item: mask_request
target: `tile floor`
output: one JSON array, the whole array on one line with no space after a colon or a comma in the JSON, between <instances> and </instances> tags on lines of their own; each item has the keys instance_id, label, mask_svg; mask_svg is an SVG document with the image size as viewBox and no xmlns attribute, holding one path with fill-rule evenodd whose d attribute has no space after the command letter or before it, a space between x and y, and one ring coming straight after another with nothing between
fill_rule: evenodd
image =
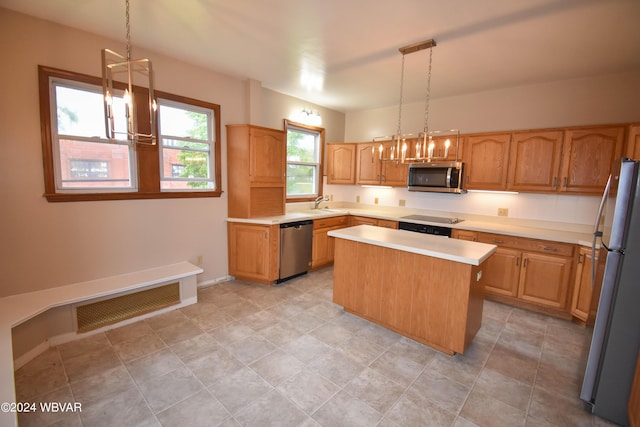
<instances>
[{"instance_id":1,"label":"tile floor","mask_svg":"<svg viewBox=\"0 0 640 427\"><path fill-rule=\"evenodd\" d=\"M332 269L328 268L272 288L235 281L200 289L198 304L50 349L16 372L16 391L19 402L82 402L82 413L26 413L19 418L20 426L326 426L603 426L609 424L585 412L578 396L588 338L587 331L571 323L486 301L482 327L465 355L448 356L347 313L332 303Z\"/></svg>"}]
</instances>

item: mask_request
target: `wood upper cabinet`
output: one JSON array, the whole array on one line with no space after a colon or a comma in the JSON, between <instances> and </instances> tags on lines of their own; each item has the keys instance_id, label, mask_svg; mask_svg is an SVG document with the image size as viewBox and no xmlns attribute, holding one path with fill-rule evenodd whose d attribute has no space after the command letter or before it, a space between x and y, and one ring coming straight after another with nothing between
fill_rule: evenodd
<instances>
[{"instance_id":1,"label":"wood upper cabinet","mask_svg":"<svg viewBox=\"0 0 640 427\"><path fill-rule=\"evenodd\" d=\"M285 186L286 176L286 142L283 136L284 132L265 128L249 127L250 137L249 136L250 145L250 180L255 184L278 185Z\"/></svg>"},{"instance_id":2,"label":"wood upper cabinet","mask_svg":"<svg viewBox=\"0 0 640 427\"><path fill-rule=\"evenodd\" d=\"M360 144L357 144L356 167L356 184L361 185L376 185L380 184L381 178L381 163L377 149L379 144L369 143L364 143Z\"/></svg>"},{"instance_id":3,"label":"wood upper cabinet","mask_svg":"<svg viewBox=\"0 0 640 427\"><path fill-rule=\"evenodd\" d=\"M636 160L640 160L640 124L633 124L628 127L627 135L628 133L625 155L628 158Z\"/></svg>"},{"instance_id":4,"label":"wood upper cabinet","mask_svg":"<svg viewBox=\"0 0 640 427\"><path fill-rule=\"evenodd\" d=\"M228 204L228 216L239 218L252 218L266 216L284 215L285 211L286 190L285 186L286 178L286 133L282 131L250 125L227 125L227 152Z\"/></svg>"},{"instance_id":5,"label":"wood upper cabinet","mask_svg":"<svg viewBox=\"0 0 640 427\"><path fill-rule=\"evenodd\" d=\"M278 279L279 257L279 225L269 226L245 223L228 222L229 274L241 279L261 283L272 283Z\"/></svg>"},{"instance_id":6,"label":"wood upper cabinet","mask_svg":"<svg viewBox=\"0 0 640 427\"><path fill-rule=\"evenodd\" d=\"M525 191L554 192L558 187L562 153L563 137L564 133L560 130L540 132L535 131L527 132L515 132L512 136L510 151L508 189L514 191Z\"/></svg>"},{"instance_id":7,"label":"wood upper cabinet","mask_svg":"<svg viewBox=\"0 0 640 427\"><path fill-rule=\"evenodd\" d=\"M463 159L465 163L465 178L464 188L469 189L494 190L507 190L508 166L511 137L511 133L496 133L492 134L471 135L467 136L464 144Z\"/></svg>"},{"instance_id":8,"label":"wood upper cabinet","mask_svg":"<svg viewBox=\"0 0 640 427\"><path fill-rule=\"evenodd\" d=\"M591 278L591 270L593 262L591 248L585 247L580 247L578 254L577 265L574 284L571 307L571 315L578 319L587 325L592 325L595 319L599 298L599 290L592 289ZM596 262L598 258L596 255Z\"/></svg>"},{"instance_id":9,"label":"wood upper cabinet","mask_svg":"<svg viewBox=\"0 0 640 427\"><path fill-rule=\"evenodd\" d=\"M562 180L559 191L589 194L601 194L605 186L614 164L623 154L625 129L623 125L614 127L601 127L570 129L565 132L563 149Z\"/></svg>"},{"instance_id":10,"label":"wood upper cabinet","mask_svg":"<svg viewBox=\"0 0 640 427\"><path fill-rule=\"evenodd\" d=\"M327 184L355 184L356 158L356 144L342 143L327 144Z\"/></svg>"},{"instance_id":11,"label":"wood upper cabinet","mask_svg":"<svg viewBox=\"0 0 640 427\"><path fill-rule=\"evenodd\" d=\"M382 185L403 187L407 187L408 165L388 160L380 160L380 143L365 143L361 144L357 144L356 177L356 184L361 185ZM391 149L391 142L382 142L383 150L382 157L389 160Z\"/></svg>"}]
</instances>

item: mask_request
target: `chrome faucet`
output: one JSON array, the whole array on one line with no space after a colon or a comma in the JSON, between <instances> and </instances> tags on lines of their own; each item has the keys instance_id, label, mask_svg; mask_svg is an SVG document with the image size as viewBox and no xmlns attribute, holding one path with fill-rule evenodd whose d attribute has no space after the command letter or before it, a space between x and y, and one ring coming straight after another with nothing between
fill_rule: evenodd
<instances>
[{"instance_id":1,"label":"chrome faucet","mask_svg":"<svg viewBox=\"0 0 640 427\"><path fill-rule=\"evenodd\" d=\"M319 208L319 204L324 201L329 201L329 197L319 196L315 199L314 204L315 202L314 209L318 209Z\"/></svg>"}]
</instances>

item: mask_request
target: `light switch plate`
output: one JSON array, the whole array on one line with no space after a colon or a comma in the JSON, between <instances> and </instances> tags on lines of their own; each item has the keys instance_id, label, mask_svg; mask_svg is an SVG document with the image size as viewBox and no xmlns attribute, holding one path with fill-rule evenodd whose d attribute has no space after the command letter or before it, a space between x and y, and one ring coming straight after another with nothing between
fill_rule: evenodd
<instances>
[{"instance_id":1,"label":"light switch plate","mask_svg":"<svg viewBox=\"0 0 640 427\"><path fill-rule=\"evenodd\" d=\"M498 208L498 212L497 215L500 216L508 216L508 208Z\"/></svg>"}]
</instances>

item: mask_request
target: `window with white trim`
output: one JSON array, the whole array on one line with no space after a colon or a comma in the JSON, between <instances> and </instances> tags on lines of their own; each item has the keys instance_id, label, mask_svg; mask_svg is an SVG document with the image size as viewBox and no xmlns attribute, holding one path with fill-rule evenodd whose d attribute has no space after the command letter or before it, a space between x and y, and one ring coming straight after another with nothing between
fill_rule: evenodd
<instances>
[{"instance_id":1,"label":"window with white trim","mask_svg":"<svg viewBox=\"0 0 640 427\"><path fill-rule=\"evenodd\" d=\"M287 172L286 195L287 199L292 201L313 199L322 193L322 150L324 142L324 129L312 126L291 122L285 120L285 125L287 132Z\"/></svg>"},{"instance_id":2,"label":"window with white trim","mask_svg":"<svg viewBox=\"0 0 640 427\"><path fill-rule=\"evenodd\" d=\"M214 117L215 112L213 110L174 101L158 98L158 118L161 167L161 191L182 190L210 190L215 188L211 150L215 142L213 129Z\"/></svg>"}]
</instances>

